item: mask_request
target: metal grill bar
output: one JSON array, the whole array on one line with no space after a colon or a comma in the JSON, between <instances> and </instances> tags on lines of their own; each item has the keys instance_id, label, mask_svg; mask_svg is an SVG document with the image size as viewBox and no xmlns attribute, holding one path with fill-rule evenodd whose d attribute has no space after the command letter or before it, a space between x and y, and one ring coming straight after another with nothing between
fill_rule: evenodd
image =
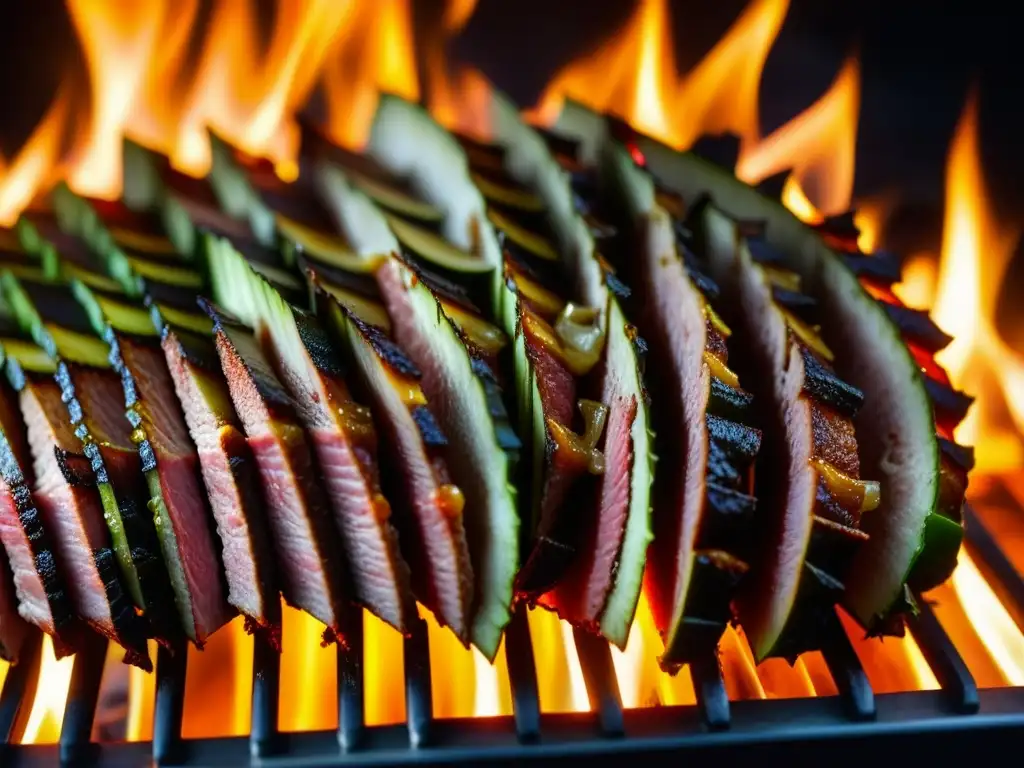
<instances>
[{"instance_id":1,"label":"metal grill bar","mask_svg":"<svg viewBox=\"0 0 1024 768\"><path fill-rule=\"evenodd\" d=\"M413 749L426 746L429 740L432 716L432 693L429 660L429 644L426 623L419 619L413 627L411 635L404 641L404 656L406 683L406 709L409 744Z\"/></svg>"},{"instance_id":2,"label":"metal grill bar","mask_svg":"<svg viewBox=\"0 0 1024 768\"><path fill-rule=\"evenodd\" d=\"M250 733L250 753L255 758L264 758L274 753L278 739L278 709L280 682L280 654L273 646L264 633L255 633L254 641L251 726Z\"/></svg>"},{"instance_id":3,"label":"metal grill bar","mask_svg":"<svg viewBox=\"0 0 1024 768\"><path fill-rule=\"evenodd\" d=\"M731 719L730 702L725 688L721 668L714 652L709 654L690 663L689 667L697 702L698 710L704 723L710 731L726 730L730 727Z\"/></svg>"},{"instance_id":4,"label":"metal grill bar","mask_svg":"<svg viewBox=\"0 0 1024 768\"><path fill-rule=\"evenodd\" d=\"M340 748L344 751L350 751L358 749L362 742L365 721L363 659L364 647L363 624L360 617L360 621L354 622L347 638L347 646L338 646L337 660L338 710L338 726L337 737Z\"/></svg>"},{"instance_id":5,"label":"metal grill bar","mask_svg":"<svg viewBox=\"0 0 1024 768\"><path fill-rule=\"evenodd\" d=\"M0 737L6 750L15 749L19 765L85 762L117 756L117 762L195 765L244 763L246 759L284 767L359 760L427 763L452 760L559 759L559 755L582 756L628 751L667 755L666 750L707 749L814 739L824 732L837 741L854 740L869 734L879 739L914 731L934 735L966 729L1024 737L1024 687L980 692L964 661L927 602L919 596L920 613L909 625L942 690L876 697L850 641L836 617L826 628L823 655L839 692L841 707L823 706L821 701L729 702L716 655L711 653L689 665L698 706L623 711L609 645L588 633L574 632L574 640L593 712L573 716L541 715L534 655L525 608L517 609L505 638L514 718L433 721L427 624L418 620L404 646L407 719L404 727L365 727L362 621L351 621L347 647L338 649L339 724L326 742L324 733L279 735L277 724L281 659L265 640L255 637L252 728L249 739L181 739L187 648L158 648L152 744L111 745L91 743L90 737L102 673L106 642L94 637L75 659L59 747L14 748L35 693L39 675L41 636L34 636L23 652L22 662L10 670L0 695ZM970 542L987 571L996 574L1012 597L1020 579L994 541L972 516ZM594 739L595 718L602 737Z\"/></svg>"},{"instance_id":6,"label":"metal grill bar","mask_svg":"<svg viewBox=\"0 0 1024 768\"><path fill-rule=\"evenodd\" d=\"M156 680L152 750L154 761L159 765L165 765L179 760L181 749L181 728L183 715L187 656L187 648L183 645L172 651L160 645L157 653Z\"/></svg>"},{"instance_id":7,"label":"metal grill bar","mask_svg":"<svg viewBox=\"0 0 1024 768\"><path fill-rule=\"evenodd\" d=\"M17 726L19 715L23 718L27 716L27 709L34 697L38 678L41 655L42 636L37 634L30 638L23 649L20 662L9 670L0 695L0 745L13 744L19 737Z\"/></svg>"},{"instance_id":8,"label":"metal grill bar","mask_svg":"<svg viewBox=\"0 0 1024 768\"><path fill-rule=\"evenodd\" d=\"M573 635L591 707L597 714L599 726L603 735L610 737L622 736L624 732L623 717L621 699L608 643L601 638L583 630L575 629Z\"/></svg>"},{"instance_id":9,"label":"metal grill bar","mask_svg":"<svg viewBox=\"0 0 1024 768\"><path fill-rule=\"evenodd\" d=\"M825 639L823 655L830 674L837 687L845 709L849 717L856 721L865 721L873 719L877 713L873 691L865 672L837 616L833 614L825 629Z\"/></svg>"},{"instance_id":10,"label":"metal grill bar","mask_svg":"<svg viewBox=\"0 0 1024 768\"><path fill-rule=\"evenodd\" d=\"M979 691L973 677L952 641L942 627L928 602L919 595L915 598L919 605L919 615L909 622L914 635L929 666L935 675L953 710L965 714L977 713L979 706Z\"/></svg>"},{"instance_id":11,"label":"metal grill bar","mask_svg":"<svg viewBox=\"0 0 1024 768\"><path fill-rule=\"evenodd\" d=\"M986 579L1010 614L1020 631L1024 634L1024 578L997 543L995 538L970 506L965 505L964 511L965 537L970 548L978 554L979 566L985 573Z\"/></svg>"},{"instance_id":12,"label":"metal grill bar","mask_svg":"<svg viewBox=\"0 0 1024 768\"><path fill-rule=\"evenodd\" d=\"M104 663L108 642L103 638L95 634L84 641L84 646L74 658L67 703L62 724L60 739L60 759L62 764L76 764L87 761L93 749L90 739L103 673Z\"/></svg>"},{"instance_id":13,"label":"metal grill bar","mask_svg":"<svg viewBox=\"0 0 1024 768\"><path fill-rule=\"evenodd\" d=\"M533 649L525 606L519 605L506 631L505 642L506 655L517 737L521 742L528 743L537 740L540 734L540 711L538 685Z\"/></svg>"}]
</instances>

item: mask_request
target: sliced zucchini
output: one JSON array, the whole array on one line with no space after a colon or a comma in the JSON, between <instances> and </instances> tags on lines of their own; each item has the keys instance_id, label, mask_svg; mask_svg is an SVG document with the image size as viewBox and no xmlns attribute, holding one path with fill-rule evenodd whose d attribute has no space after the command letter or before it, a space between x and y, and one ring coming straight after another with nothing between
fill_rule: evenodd
<instances>
[{"instance_id":1,"label":"sliced zucchini","mask_svg":"<svg viewBox=\"0 0 1024 768\"><path fill-rule=\"evenodd\" d=\"M104 336L108 325L119 331L131 334L145 336L157 336L157 331L153 326L149 311L142 306L134 304L127 300L121 300L91 289L83 281L75 280L71 284L72 293L86 311L97 335Z\"/></svg>"},{"instance_id":2,"label":"sliced zucchini","mask_svg":"<svg viewBox=\"0 0 1024 768\"><path fill-rule=\"evenodd\" d=\"M536 213L544 210L543 201L535 195L528 191L497 182L480 173L472 172L471 177L486 199L498 205L506 206L527 212Z\"/></svg>"},{"instance_id":3,"label":"sliced zucchini","mask_svg":"<svg viewBox=\"0 0 1024 768\"><path fill-rule=\"evenodd\" d=\"M353 185L357 187L381 207L396 214L415 219L430 224L435 224L443 218L443 212L426 202L382 181L378 180L347 167L346 174Z\"/></svg>"},{"instance_id":4,"label":"sliced zucchini","mask_svg":"<svg viewBox=\"0 0 1024 768\"><path fill-rule=\"evenodd\" d=\"M846 602L865 627L877 627L901 601L905 583L914 581L915 572L946 572L957 548L926 546L949 537L932 535L933 527L948 528L948 522L935 511L938 497L939 453L931 407L921 372L885 310L866 292L842 258L829 249L818 235L782 206L692 153L681 153L642 137L636 143L655 176L690 201L709 193L717 205L734 218L766 221L765 237L786 259L785 266L800 274L807 292L817 297L823 310L823 336L832 349L845 351L836 362L837 373L864 392L865 400L856 425L864 475L882 480L882 506L863 521L870 540L858 550L847 581Z\"/></svg>"},{"instance_id":5,"label":"sliced zucchini","mask_svg":"<svg viewBox=\"0 0 1024 768\"><path fill-rule=\"evenodd\" d=\"M432 264L457 273L483 274L493 270L493 266L470 253L462 250L440 236L396 216L385 214L386 220L399 242L418 257Z\"/></svg>"},{"instance_id":6,"label":"sliced zucchini","mask_svg":"<svg viewBox=\"0 0 1024 768\"><path fill-rule=\"evenodd\" d=\"M379 268L391 269L399 279L403 298L415 316L416 327L422 329L423 360L444 373L448 395L440 403L439 416L453 453L448 465L470 479L465 484L458 473L455 478L469 499L465 520L476 584L477 606L470 634L471 641L491 660L498 649L504 629L512 617L513 582L518 565L519 518L516 505L516 491L511 482L520 442L509 428L496 381L487 366L471 356L451 321L446 317L436 297L405 263L393 256ZM399 245L381 213L364 194L348 184L341 169L325 164L316 171L322 200L363 256L380 260L379 254L394 253Z\"/></svg>"},{"instance_id":7,"label":"sliced zucchini","mask_svg":"<svg viewBox=\"0 0 1024 768\"><path fill-rule=\"evenodd\" d=\"M373 260L365 259L356 254L343 238L314 230L303 224L279 213L276 217L277 227L282 237L299 248L313 260L354 273L372 273L374 266Z\"/></svg>"},{"instance_id":8,"label":"sliced zucchini","mask_svg":"<svg viewBox=\"0 0 1024 768\"><path fill-rule=\"evenodd\" d=\"M184 263L177 264L164 262L156 262L138 257L128 257L128 262L135 273L144 278L183 287L198 289L203 285L202 276L191 267Z\"/></svg>"},{"instance_id":9,"label":"sliced zucchini","mask_svg":"<svg viewBox=\"0 0 1024 768\"><path fill-rule=\"evenodd\" d=\"M564 266L570 281L590 305L606 308L605 379L606 393L616 400L636 402L636 413L630 427L632 458L629 474L630 493L624 534L610 592L600 616L600 628L603 635L621 649L625 646L640 594L648 544L653 538L651 527L651 492L655 459L649 412L642 374L643 363L634 344L635 329L628 325L617 301L604 284L604 275L589 227L575 208L568 178L540 135L523 123L509 101L499 94L495 94L492 107L498 144L504 148L506 172L538 197L547 211L551 227L556 235L562 253L550 241L520 227L513 221L494 209L488 211L489 219L509 237L541 258L554 258Z\"/></svg>"}]
</instances>

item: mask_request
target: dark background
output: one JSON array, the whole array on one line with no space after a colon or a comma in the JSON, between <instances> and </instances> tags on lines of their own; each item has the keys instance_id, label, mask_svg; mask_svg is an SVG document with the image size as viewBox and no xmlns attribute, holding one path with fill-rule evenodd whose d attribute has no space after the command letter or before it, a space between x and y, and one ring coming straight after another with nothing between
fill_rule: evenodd
<instances>
[{"instance_id":1,"label":"dark background","mask_svg":"<svg viewBox=\"0 0 1024 768\"><path fill-rule=\"evenodd\" d=\"M855 197L896 190L903 204L892 224L896 242L937 249L940 230L944 164L950 138L972 82L979 88L984 166L1000 218L1024 225L1024 90L1024 7L987 0L888 0L792 0L785 24L767 61L761 92L762 133L767 133L804 109L826 90L845 56L856 47L862 63L862 95ZM545 84L561 65L599 44L623 24L635 5L629 0L482 0L454 48L455 57L472 63L523 104L532 104ZM9 158L42 115L63 72L83 66L62 0L0 1L0 149ZM671 1L677 65L687 68L705 54L746 5L746 0ZM413 0L417 22L429 22L443 6L439 0ZM1019 250L1007 294L1019 295L1024 282L1024 257ZM268 25L273 21L273 2L266 2Z\"/></svg>"}]
</instances>

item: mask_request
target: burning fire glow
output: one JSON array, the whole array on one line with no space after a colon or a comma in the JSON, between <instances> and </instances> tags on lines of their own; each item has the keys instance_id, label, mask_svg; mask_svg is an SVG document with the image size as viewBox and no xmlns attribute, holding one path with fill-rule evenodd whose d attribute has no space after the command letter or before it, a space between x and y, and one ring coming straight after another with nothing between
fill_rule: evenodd
<instances>
[{"instance_id":1,"label":"burning fire glow","mask_svg":"<svg viewBox=\"0 0 1024 768\"><path fill-rule=\"evenodd\" d=\"M281 177L294 178L300 130L296 114L311 100L321 100L330 136L355 148L365 141L380 90L424 100L441 124L486 137L487 113L480 106L490 87L477 71L449 61L445 51L475 11L475 0L451 0L418 49L413 43L412 0L284 2L274 3L273 25L262 25L255 0L214 0L205 15L198 0L141 0L131 4L68 0L68 9L82 45L91 88L88 113L79 113L70 84L63 86L19 152L0 163L0 224L11 225L22 210L60 178L82 193L113 198L121 189L120 147L125 136L169 155L180 170L201 175L210 165L210 129L252 154L272 158ZM788 11L788 0L754 0L701 62L685 75L677 72L666 0L641 0L617 37L560 70L528 117L549 125L567 97L615 114L674 147L690 147L701 134L731 132L740 137L739 175L750 183L791 168L782 201L801 218L811 223L850 206L860 90L858 61L848 58L826 93L801 114L766 137L761 135L757 104L762 68ZM957 437L976 446L980 471L1019 470L1024 464L1024 397L1024 361L1003 342L994 325L995 296L1010 254L1011 238L991 220L978 158L976 106L971 101L951 149L947 185L947 213L941 266L923 256L909 262L901 295L934 304L937 322L958 338L941 359L956 384L979 397ZM238 620L214 636L203 651L188 650L184 736L247 734L251 707L253 642ZM330 729L337 722L337 651L318 645L322 626L304 614L285 608L280 727L284 730ZM949 633L971 638L1003 684L1024 682L1024 639L965 552L950 584L935 591ZM512 712L504 647L494 665L462 646L426 610L435 716L492 716ZM729 628L721 642L720 661L728 693L734 699L835 695L836 689L820 654L804 654L793 667L777 659L756 667L743 633ZM694 704L694 687L688 671L669 677L656 664L663 646L643 597L625 649L611 652L624 706ZM571 629L551 613L533 609L528 614L543 712L583 711L591 708ZM405 715L402 637L367 613L364 622L365 717L368 724L400 723ZM840 615L876 691L930 689L939 687L913 637L867 641L850 618ZM24 742L56 742L70 678L71 660L57 662L46 639L39 688L24 730ZM132 668L128 676L129 697L127 738L150 739L155 678ZM861 249L872 253L880 241L886 206L883 201L857 213Z\"/></svg>"}]
</instances>

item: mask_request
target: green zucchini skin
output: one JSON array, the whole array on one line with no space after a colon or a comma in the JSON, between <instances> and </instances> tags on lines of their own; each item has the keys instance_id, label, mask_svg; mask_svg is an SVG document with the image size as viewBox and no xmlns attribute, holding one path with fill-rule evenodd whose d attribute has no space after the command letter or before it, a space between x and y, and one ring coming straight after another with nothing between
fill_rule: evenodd
<instances>
[{"instance_id":1,"label":"green zucchini skin","mask_svg":"<svg viewBox=\"0 0 1024 768\"><path fill-rule=\"evenodd\" d=\"M465 520L476 584L476 605L470 633L471 642L490 660L496 656L504 629L511 619L514 580L519 562L520 519L517 504L517 490L512 482L521 446L502 403L502 390L487 363L470 352L457 327L447 318L437 298L410 263L398 255L399 244L378 207L328 157L314 171L320 196L357 252L368 259L383 259L377 268L377 281L394 303L401 302L402 310L412 312L424 333L428 357L412 360L420 369L432 365L443 371L450 389L440 397L431 396L452 450L465 451L465 456L452 452L447 465L455 471L467 466L479 476L465 483L456 472L455 479L465 493L473 493L477 504L467 503Z\"/></svg>"},{"instance_id":2,"label":"green zucchini skin","mask_svg":"<svg viewBox=\"0 0 1024 768\"><path fill-rule=\"evenodd\" d=\"M829 311L823 322L823 336L833 349L847 351L837 357L837 373L865 393L865 403L855 423L865 476L878 478L882 484L882 506L863 521L871 541L856 555L848 579L845 602L860 622L870 629L882 626L902 601L905 583L930 584L940 575L951 573L962 536L936 510L939 486L939 450L931 406L922 375L891 318L864 289L841 257L826 246L822 238L781 205L691 153L680 153L643 136L634 142L658 180L690 202L708 194L719 208L735 219L764 221L766 241L785 255L787 267L801 274L808 291Z\"/></svg>"}]
</instances>

